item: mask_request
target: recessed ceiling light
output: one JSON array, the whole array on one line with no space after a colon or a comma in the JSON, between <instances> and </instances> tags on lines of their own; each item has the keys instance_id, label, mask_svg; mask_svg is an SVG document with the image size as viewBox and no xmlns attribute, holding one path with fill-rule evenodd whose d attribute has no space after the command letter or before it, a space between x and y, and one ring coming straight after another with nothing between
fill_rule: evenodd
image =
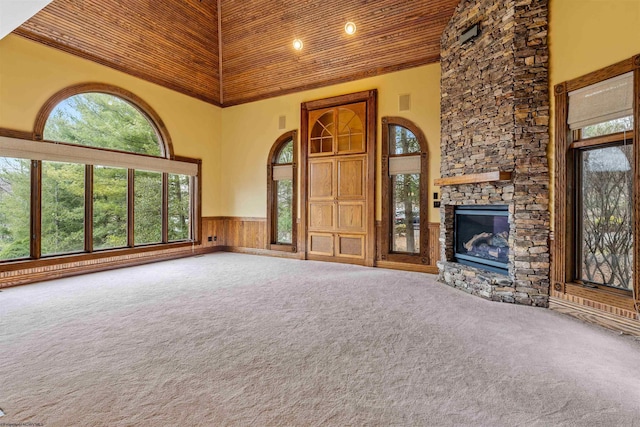
<instances>
[{"instance_id":1,"label":"recessed ceiling light","mask_svg":"<svg viewBox=\"0 0 640 427\"><path fill-rule=\"evenodd\" d=\"M299 51L302 50L303 46L303 44L302 40L298 39L294 39L293 43L293 47L294 49Z\"/></svg>"},{"instance_id":2,"label":"recessed ceiling light","mask_svg":"<svg viewBox=\"0 0 640 427\"><path fill-rule=\"evenodd\" d=\"M347 22L344 28L346 33L350 35L353 35L356 31L357 30L356 25L354 22Z\"/></svg>"}]
</instances>

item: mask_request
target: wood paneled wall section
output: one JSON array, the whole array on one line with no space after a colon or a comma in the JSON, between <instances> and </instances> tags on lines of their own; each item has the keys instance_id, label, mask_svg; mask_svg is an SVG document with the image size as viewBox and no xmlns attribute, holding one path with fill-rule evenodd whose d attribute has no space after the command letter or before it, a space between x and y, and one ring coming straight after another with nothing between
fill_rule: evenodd
<instances>
[{"instance_id":1,"label":"wood paneled wall section","mask_svg":"<svg viewBox=\"0 0 640 427\"><path fill-rule=\"evenodd\" d=\"M429 251L429 258L431 266L436 264L440 257L440 223L429 223L429 233L428 237Z\"/></svg>"},{"instance_id":2,"label":"wood paneled wall section","mask_svg":"<svg viewBox=\"0 0 640 427\"><path fill-rule=\"evenodd\" d=\"M274 255L281 256L286 253L266 250L266 218L224 217L204 217L202 221L202 248L207 249L218 248L222 250L252 249L259 253L270 253ZM440 255L440 223L429 223L428 228L429 260L432 260L429 272L437 272L435 265ZM381 223L376 221L376 240L379 246L380 239ZM208 236L217 237L216 241L208 241ZM299 253L297 257L302 257ZM375 257L379 260L379 255ZM382 266L378 261L378 265Z\"/></svg>"},{"instance_id":3,"label":"wood paneled wall section","mask_svg":"<svg viewBox=\"0 0 640 427\"><path fill-rule=\"evenodd\" d=\"M365 77L439 61L441 35L460 0L309 0L293 2L284 2L276 0L221 0L222 67L223 83L222 87L223 105L232 105ZM357 24L357 33L352 36L345 35L344 24L350 20ZM301 52L292 49L293 38L300 38L305 45Z\"/></svg>"},{"instance_id":4,"label":"wood paneled wall section","mask_svg":"<svg viewBox=\"0 0 640 427\"><path fill-rule=\"evenodd\" d=\"M202 223L202 242L204 247L233 247L240 248L261 249L266 249L266 218L236 217L204 217ZM208 242L209 236L216 238L216 241Z\"/></svg>"},{"instance_id":5,"label":"wood paneled wall section","mask_svg":"<svg viewBox=\"0 0 640 427\"><path fill-rule=\"evenodd\" d=\"M99 0L86 1L70 0L55 0L13 32L24 37L133 75L214 104L220 104L220 92L218 20L218 0L183 0L179 1Z\"/></svg>"}]
</instances>

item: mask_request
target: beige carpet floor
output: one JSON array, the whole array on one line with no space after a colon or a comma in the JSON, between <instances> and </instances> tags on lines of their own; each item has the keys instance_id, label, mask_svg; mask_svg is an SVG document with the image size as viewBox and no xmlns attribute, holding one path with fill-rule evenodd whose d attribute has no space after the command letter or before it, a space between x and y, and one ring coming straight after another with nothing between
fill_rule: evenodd
<instances>
[{"instance_id":1,"label":"beige carpet floor","mask_svg":"<svg viewBox=\"0 0 640 427\"><path fill-rule=\"evenodd\" d=\"M431 425L456 426L640 426L640 342L548 310L489 302L437 283L431 275L333 264L221 253L5 289L0 292L0 408L5 414L0 423L39 423L46 426L262 426L274 425L401 426Z\"/></svg>"}]
</instances>

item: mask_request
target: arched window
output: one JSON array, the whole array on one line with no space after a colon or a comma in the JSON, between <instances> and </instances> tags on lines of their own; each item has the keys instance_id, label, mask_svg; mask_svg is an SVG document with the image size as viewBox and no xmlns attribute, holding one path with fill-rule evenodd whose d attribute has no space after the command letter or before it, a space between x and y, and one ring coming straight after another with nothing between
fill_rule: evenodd
<instances>
[{"instance_id":1,"label":"arched window","mask_svg":"<svg viewBox=\"0 0 640 427\"><path fill-rule=\"evenodd\" d=\"M194 240L195 232L193 217L195 203L193 186L197 185L198 162L190 159L173 160L170 139L160 119L145 102L123 89L97 84L84 84L65 89L54 95L41 109L34 128L35 140L46 140L39 142L6 138L0 141L0 149L4 157L0 157L0 188L6 189L0 197L0 261L24 258L36 259L64 254L87 253L108 249L131 248L144 245Z\"/></svg>"},{"instance_id":2,"label":"arched window","mask_svg":"<svg viewBox=\"0 0 640 427\"><path fill-rule=\"evenodd\" d=\"M410 121L399 117L386 117L381 120L383 124L382 153L382 213L383 221L381 246L380 250L382 259L389 261L428 264L428 223L427 214L428 210L427 197L427 142L422 131Z\"/></svg>"},{"instance_id":3,"label":"arched window","mask_svg":"<svg viewBox=\"0 0 640 427\"><path fill-rule=\"evenodd\" d=\"M296 231L297 205L296 197L297 191L297 170L296 166L297 158L297 149L296 145L297 131L291 131L281 136L274 144L271 149L268 160L267 194L268 198L267 207L268 238L270 249L290 251L295 252L297 235Z\"/></svg>"},{"instance_id":4,"label":"arched window","mask_svg":"<svg viewBox=\"0 0 640 427\"><path fill-rule=\"evenodd\" d=\"M141 110L125 99L108 93L88 92L71 96L58 103L48 116L44 127L43 138L47 140L134 153L165 157L164 146L153 123Z\"/></svg>"}]
</instances>

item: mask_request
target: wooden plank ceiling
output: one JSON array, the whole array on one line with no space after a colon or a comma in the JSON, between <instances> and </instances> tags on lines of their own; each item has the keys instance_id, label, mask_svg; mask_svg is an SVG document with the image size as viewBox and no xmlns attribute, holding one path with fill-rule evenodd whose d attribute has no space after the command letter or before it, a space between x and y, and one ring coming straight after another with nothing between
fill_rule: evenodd
<instances>
[{"instance_id":1,"label":"wooden plank ceiling","mask_svg":"<svg viewBox=\"0 0 640 427\"><path fill-rule=\"evenodd\" d=\"M440 36L460 0L247 0L243 1L221 0L223 100L226 106L277 95L370 76L438 61L440 50ZM357 26L356 34L348 37L344 31L346 21L354 21ZM292 49L293 38L300 38L305 45L299 53Z\"/></svg>"},{"instance_id":2,"label":"wooden plank ceiling","mask_svg":"<svg viewBox=\"0 0 640 427\"><path fill-rule=\"evenodd\" d=\"M217 105L229 106L293 92L366 77L439 61L440 35L460 0L192 0L170 1L140 0L55 0L16 31L19 35L95 61ZM347 21L356 22L358 29L355 35L347 36L343 28ZM300 53L292 48L293 38L300 38L305 45ZM218 42L218 23L222 37Z\"/></svg>"},{"instance_id":3,"label":"wooden plank ceiling","mask_svg":"<svg viewBox=\"0 0 640 427\"><path fill-rule=\"evenodd\" d=\"M167 1L145 0L55 0L13 32L19 35L119 70L211 103L218 103L220 98L219 75L217 0L191 0Z\"/></svg>"}]
</instances>

